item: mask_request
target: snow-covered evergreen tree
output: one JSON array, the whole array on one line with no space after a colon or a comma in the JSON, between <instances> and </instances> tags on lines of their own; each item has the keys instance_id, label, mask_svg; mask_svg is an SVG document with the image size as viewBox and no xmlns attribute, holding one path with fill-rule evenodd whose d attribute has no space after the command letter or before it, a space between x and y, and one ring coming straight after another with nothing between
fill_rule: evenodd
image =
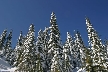
<instances>
[{"instance_id":1,"label":"snow-covered evergreen tree","mask_svg":"<svg viewBox=\"0 0 108 72\"><path fill-rule=\"evenodd\" d=\"M77 67L81 68L82 66L82 69L85 65L85 56L86 58L85 54L86 56L85 52L86 48L85 49L84 43L82 39L81 35L79 31L76 31L75 37L76 37L75 41L75 45L74 48L76 53L75 56L76 54L75 62L76 60Z\"/></svg>"},{"instance_id":2,"label":"snow-covered evergreen tree","mask_svg":"<svg viewBox=\"0 0 108 72\"><path fill-rule=\"evenodd\" d=\"M0 40L0 49L1 51L0 55L2 56L3 54L5 41L6 41L7 30L5 29L1 35Z\"/></svg>"},{"instance_id":3,"label":"snow-covered evergreen tree","mask_svg":"<svg viewBox=\"0 0 108 72\"><path fill-rule=\"evenodd\" d=\"M43 32L43 39L44 49L47 54L48 51L48 44L49 38L48 31L49 33L49 28L45 27L45 30Z\"/></svg>"},{"instance_id":4,"label":"snow-covered evergreen tree","mask_svg":"<svg viewBox=\"0 0 108 72\"><path fill-rule=\"evenodd\" d=\"M49 28L45 27L45 30L43 31L44 39L43 41L45 54L45 62L46 68L44 69L48 70L49 66L47 65L49 64L48 61L48 44L49 38L48 31L49 33Z\"/></svg>"},{"instance_id":5,"label":"snow-covered evergreen tree","mask_svg":"<svg viewBox=\"0 0 108 72\"><path fill-rule=\"evenodd\" d=\"M24 43L24 38L22 34L22 30L20 33L20 35L18 39L17 44L14 50L14 55L15 59L14 57L15 60L13 66L17 67L20 62L21 62L20 59L21 56L24 49L23 50L24 46L23 47Z\"/></svg>"},{"instance_id":6,"label":"snow-covered evergreen tree","mask_svg":"<svg viewBox=\"0 0 108 72\"><path fill-rule=\"evenodd\" d=\"M6 43L4 49L4 54L3 54L5 58L9 63L11 66L13 64L12 59L12 55L13 51L12 46L11 40L12 42L12 29L7 37Z\"/></svg>"},{"instance_id":7,"label":"snow-covered evergreen tree","mask_svg":"<svg viewBox=\"0 0 108 72\"><path fill-rule=\"evenodd\" d=\"M17 46L17 47L22 46L24 41L23 42L23 37L22 33L23 35L22 31L20 31L20 35L18 39ZM17 50L20 48L15 48Z\"/></svg>"},{"instance_id":8,"label":"snow-covered evergreen tree","mask_svg":"<svg viewBox=\"0 0 108 72\"><path fill-rule=\"evenodd\" d=\"M35 53L36 55L35 50L35 33L34 26L32 23L29 28L28 35L27 33L26 40L24 42L24 50L21 56L21 61L19 65L17 67L19 68L15 71L24 71L35 72L36 70L36 64L35 59L36 61L35 56L36 56Z\"/></svg>"},{"instance_id":9,"label":"snow-covered evergreen tree","mask_svg":"<svg viewBox=\"0 0 108 72\"><path fill-rule=\"evenodd\" d=\"M47 53L48 49L48 47L47 49L48 45L49 35L48 36L49 28L45 27L45 30L43 32L44 38L43 42L44 40L44 47L46 48L44 48Z\"/></svg>"},{"instance_id":10,"label":"snow-covered evergreen tree","mask_svg":"<svg viewBox=\"0 0 108 72\"><path fill-rule=\"evenodd\" d=\"M50 38L48 42L48 50L49 48L48 53L49 53L48 56L49 70L51 69L51 71L54 72L56 71L54 71L55 69L54 65L56 64L57 66L56 68L58 69L61 68L62 64L61 66L62 62L61 64L61 59L60 59L62 55L62 47L60 38L60 34L57 23L55 13L53 12L52 11L50 23L52 25L49 27L50 31L50 35L49 33ZM52 61L52 62L51 63L51 61ZM57 61L57 64L56 63ZM51 65L51 68L50 67Z\"/></svg>"},{"instance_id":11,"label":"snow-covered evergreen tree","mask_svg":"<svg viewBox=\"0 0 108 72\"><path fill-rule=\"evenodd\" d=\"M86 49L86 53L85 57L86 55L85 64L86 62L85 68L87 72L94 72L93 67L93 61L91 55L91 50L92 49L88 48ZM84 67L83 66L83 68L84 68Z\"/></svg>"},{"instance_id":12,"label":"snow-covered evergreen tree","mask_svg":"<svg viewBox=\"0 0 108 72\"><path fill-rule=\"evenodd\" d=\"M52 59L51 70L50 72L64 72L62 66L62 62L60 50L59 48L55 48L54 51L54 55Z\"/></svg>"},{"instance_id":13,"label":"snow-covered evergreen tree","mask_svg":"<svg viewBox=\"0 0 108 72\"><path fill-rule=\"evenodd\" d=\"M37 72L42 72L46 71L45 59L45 55L44 44L44 34L42 30L40 28L40 32L39 30L37 40L36 44L36 48L37 58L36 62L37 64L36 63Z\"/></svg>"},{"instance_id":14,"label":"snow-covered evergreen tree","mask_svg":"<svg viewBox=\"0 0 108 72\"><path fill-rule=\"evenodd\" d=\"M104 46L101 41L101 40L98 35L96 31L92 26L92 24L91 24L89 19L87 18L86 17L86 22L88 34L89 42L90 46L92 51L91 50L92 54L91 56L93 57L91 57L93 61L91 62L93 62L93 66L92 70L95 71L104 71L105 72L107 69L105 58L104 56L105 56L104 50Z\"/></svg>"},{"instance_id":15,"label":"snow-covered evergreen tree","mask_svg":"<svg viewBox=\"0 0 108 72\"><path fill-rule=\"evenodd\" d=\"M62 65L65 72L72 72L73 68L74 68L73 65L73 58L71 54L71 50L70 52L71 49L70 49L72 46L72 42L71 44L72 39L70 34L71 33L67 32L67 39L64 46L63 47L63 57L64 61L63 59L63 65Z\"/></svg>"},{"instance_id":16,"label":"snow-covered evergreen tree","mask_svg":"<svg viewBox=\"0 0 108 72\"><path fill-rule=\"evenodd\" d=\"M105 40L105 55L107 67L108 69L108 40Z\"/></svg>"}]
</instances>

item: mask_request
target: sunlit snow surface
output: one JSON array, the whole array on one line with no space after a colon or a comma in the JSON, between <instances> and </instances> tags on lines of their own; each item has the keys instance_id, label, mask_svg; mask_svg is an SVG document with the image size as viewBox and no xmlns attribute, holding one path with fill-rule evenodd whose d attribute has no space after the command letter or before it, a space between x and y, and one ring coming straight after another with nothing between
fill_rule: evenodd
<instances>
[{"instance_id":1,"label":"sunlit snow surface","mask_svg":"<svg viewBox=\"0 0 108 72\"><path fill-rule=\"evenodd\" d=\"M11 66L7 63L3 57L0 57L0 72L15 72L13 71L17 68L11 68Z\"/></svg>"},{"instance_id":2,"label":"sunlit snow surface","mask_svg":"<svg viewBox=\"0 0 108 72\"><path fill-rule=\"evenodd\" d=\"M0 72L13 72L17 69L15 68L11 68L6 70L2 69L1 68Z\"/></svg>"}]
</instances>

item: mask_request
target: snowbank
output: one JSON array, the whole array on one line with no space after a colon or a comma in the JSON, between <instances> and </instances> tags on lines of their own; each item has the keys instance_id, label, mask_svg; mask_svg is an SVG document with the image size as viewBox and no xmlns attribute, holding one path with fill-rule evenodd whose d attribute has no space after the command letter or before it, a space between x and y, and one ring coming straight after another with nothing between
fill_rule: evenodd
<instances>
[{"instance_id":1,"label":"snowbank","mask_svg":"<svg viewBox=\"0 0 108 72\"><path fill-rule=\"evenodd\" d=\"M86 72L85 68L82 69L82 68L75 67L77 68L73 69L73 72Z\"/></svg>"},{"instance_id":2,"label":"snowbank","mask_svg":"<svg viewBox=\"0 0 108 72\"><path fill-rule=\"evenodd\" d=\"M6 60L2 57L0 57L0 72L14 72L16 68L12 68L8 63L9 62L5 61Z\"/></svg>"},{"instance_id":3,"label":"snowbank","mask_svg":"<svg viewBox=\"0 0 108 72\"><path fill-rule=\"evenodd\" d=\"M0 72L13 72L17 69L16 68L13 68L9 69L6 70L2 69L1 68Z\"/></svg>"},{"instance_id":4,"label":"snowbank","mask_svg":"<svg viewBox=\"0 0 108 72\"><path fill-rule=\"evenodd\" d=\"M80 69L76 72L86 72L86 70L81 68L82 69Z\"/></svg>"},{"instance_id":5,"label":"snowbank","mask_svg":"<svg viewBox=\"0 0 108 72\"><path fill-rule=\"evenodd\" d=\"M9 62L5 61L5 60L2 56L2 59L0 56L0 69L6 69L4 70L11 68L11 66L7 63Z\"/></svg>"}]
</instances>

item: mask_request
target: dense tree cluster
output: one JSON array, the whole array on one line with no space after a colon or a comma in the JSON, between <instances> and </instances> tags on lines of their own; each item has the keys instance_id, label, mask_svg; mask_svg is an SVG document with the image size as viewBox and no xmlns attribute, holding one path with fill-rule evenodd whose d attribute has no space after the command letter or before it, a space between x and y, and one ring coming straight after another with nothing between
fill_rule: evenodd
<instances>
[{"instance_id":1,"label":"dense tree cluster","mask_svg":"<svg viewBox=\"0 0 108 72\"><path fill-rule=\"evenodd\" d=\"M5 58L5 59L12 67L16 67L16 72L18 71L29 72L78 72L78 70L82 70L82 72L108 72L108 40L104 41L106 42L104 44L101 39L99 37L96 31L93 27L88 17L85 18L87 27L88 36L89 42L88 40L89 46L85 46L83 40L79 31L75 31L75 33L74 38L68 31L67 33L67 37L65 42L63 45L60 35L61 37L57 22L56 16L54 12L52 12L50 21L50 25L49 27L45 27L45 30L40 29L38 33L37 39L35 36L35 31L34 27L35 27L32 23L30 26L27 35L23 35L22 31L21 31L15 48L13 50L11 41L12 37L12 30L10 31L8 35L7 34L7 29L4 30L0 37L0 51L2 52L0 55L0 56Z\"/></svg>"}]
</instances>

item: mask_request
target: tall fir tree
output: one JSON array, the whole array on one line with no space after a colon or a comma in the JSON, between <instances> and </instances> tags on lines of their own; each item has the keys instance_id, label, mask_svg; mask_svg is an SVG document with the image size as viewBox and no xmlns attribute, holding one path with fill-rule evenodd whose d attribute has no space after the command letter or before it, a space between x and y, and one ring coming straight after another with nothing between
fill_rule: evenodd
<instances>
[{"instance_id":1,"label":"tall fir tree","mask_svg":"<svg viewBox=\"0 0 108 72\"><path fill-rule=\"evenodd\" d=\"M62 63L58 63L62 61L60 60L62 59L60 59L62 55L62 46L60 38L60 34L57 23L55 13L53 12L52 11L50 23L52 25L49 27L50 31L50 35L49 33L50 38L48 42L48 50L49 48L48 53L49 53L48 56L49 70L52 70L50 71L55 72L54 69L55 69L53 65L54 65L55 62L59 62L57 63L57 66L59 67L63 66L61 65ZM59 61L54 61L57 60ZM60 68L56 68L58 69ZM56 54L56 52L57 52L57 53ZM56 60L56 58L57 58L57 59ZM52 61L52 62L51 63L51 61ZM50 69L50 67L51 67L51 68Z\"/></svg>"},{"instance_id":2,"label":"tall fir tree","mask_svg":"<svg viewBox=\"0 0 108 72\"><path fill-rule=\"evenodd\" d=\"M75 38L76 36L75 43L75 48L77 53L76 54L76 59L75 59L77 62L77 67L82 68L85 66L85 56L86 58L85 54L86 56L85 50L86 52L86 46L85 48L84 43L82 39L81 35L79 31L76 31Z\"/></svg>"},{"instance_id":3,"label":"tall fir tree","mask_svg":"<svg viewBox=\"0 0 108 72\"><path fill-rule=\"evenodd\" d=\"M5 45L6 37L7 33L7 29L5 29L1 35L0 40L0 48L1 52L0 55L3 56L3 53Z\"/></svg>"},{"instance_id":4,"label":"tall fir tree","mask_svg":"<svg viewBox=\"0 0 108 72\"><path fill-rule=\"evenodd\" d=\"M46 48L44 48L46 52L48 51L48 47L47 49L48 45L49 35L48 36L49 28L47 27L45 27L45 30L43 32L44 37L43 42L44 40L44 47Z\"/></svg>"},{"instance_id":5,"label":"tall fir tree","mask_svg":"<svg viewBox=\"0 0 108 72\"><path fill-rule=\"evenodd\" d=\"M107 70L105 58L104 56L105 56L104 50L104 46L101 41L101 40L98 35L96 31L93 27L91 23L90 24L90 20L86 17L86 22L88 34L89 42L90 46L92 51L91 50L92 54L91 56L93 57L91 57L93 61L91 62L93 62L93 66L92 70L94 71L98 71L96 72L100 71L104 71L105 72Z\"/></svg>"},{"instance_id":6,"label":"tall fir tree","mask_svg":"<svg viewBox=\"0 0 108 72\"><path fill-rule=\"evenodd\" d=\"M80 67L80 61L81 63L80 56L80 47L78 45L79 43L78 42L79 38L78 40L78 34L76 33L74 38L75 38L74 42L74 46L72 50L73 50L73 54L72 54L74 59L73 64L74 62L74 68L79 67Z\"/></svg>"},{"instance_id":7,"label":"tall fir tree","mask_svg":"<svg viewBox=\"0 0 108 72\"><path fill-rule=\"evenodd\" d=\"M24 38L22 34L23 34L21 30L20 35L18 39L17 44L14 50L14 57L15 55L14 61L15 59L13 66L15 67L19 66L17 65L22 61L20 59L24 49L23 43L24 45Z\"/></svg>"},{"instance_id":8,"label":"tall fir tree","mask_svg":"<svg viewBox=\"0 0 108 72\"><path fill-rule=\"evenodd\" d=\"M105 55L107 67L108 70L108 40L105 40Z\"/></svg>"},{"instance_id":9,"label":"tall fir tree","mask_svg":"<svg viewBox=\"0 0 108 72\"><path fill-rule=\"evenodd\" d=\"M37 58L36 62L37 64L36 63L37 72L46 72L47 70L46 69L45 60L45 56L44 43L44 34L42 30L40 28L40 32L39 30L37 40L36 44L36 48Z\"/></svg>"},{"instance_id":10,"label":"tall fir tree","mask_svg":"<svg viewBox=\"0 0 108 72\"><path fill-rule=\"evenodd\" d=\"M63 47L63 60L64 58L63 63L63 68L65 72L72 72L73 68L74 68L73 65L73 58L71 54L71 50L70 52L71 49L70 49L72 46L72 41L71 43L72 39L71 36L69 32L67 32L67 39L64 46Z\"/></svg>"},{"instance_id":11,"label":"tall fir tree","mask_svg":"<svg viewBox=\"0 0 108 72\"><path fill-rule=\"evenodd\" d=\"M5 39L6 41L7 30L5 29L1 35L0 40L0 50L3 50Z\"/></svg>"},{"instance_id":12,"label":"tall fir tree","mask_svg":"<svg viewBox=\"0 0 108 72\"><path fill-rule=\"evenodd\" d=\"M35 50L35 45L36 47L35 42L35 33L34 26L32 23L29 28L29 30L27 34L26 39L24 42L24 50L21 57L22 59L22 60L18 66L16 67L18 67L16 71L24 71L35 72L36 71L36 67L34 66L36 66L35 57L36 56L35 53L36 55Z\"/></svg>"},{"instance_id":13,"label":"tall fir tree","mask_svg":"<svg viewBox=\"0 0 108 72\"><path fill-rule=\"evenodd\" d=\"M54 55L52 59L51 70L50 72L64 72L62 66L62 62L63 62L61 58L60 51L60 49L59 48L55 48L54 51Z\"/></svg>"},{"instance_id":14,"label":"tall fir tree","mask_svg":"<svg viewBox=\"0 0 108 72\"><path fill-rule=\"evenodd\" d=\"M4 56L6 60L7 61L8 61L11 66L13 64L12 59L12 55L13 51L12 46L12 41L11 43L12 39L12 30L11 30L8 35L7 38L6 43L4 49Z\"/></svg>"},{"instance_id":15,"label":"tall fir tree","mask_svg":"<svg viewBox=\"0 0 108 72\"><path fill-rule=\"evenodd\" d=\"M48 47L49 35L48 36L49 28L47 27L46 26L44 32L43 30L44 40L43 41L45 54L45 63L46 67L45 70L48 70L49 66L47 65L49 64L48 61Z\"/></svg>"}]
</instances>

